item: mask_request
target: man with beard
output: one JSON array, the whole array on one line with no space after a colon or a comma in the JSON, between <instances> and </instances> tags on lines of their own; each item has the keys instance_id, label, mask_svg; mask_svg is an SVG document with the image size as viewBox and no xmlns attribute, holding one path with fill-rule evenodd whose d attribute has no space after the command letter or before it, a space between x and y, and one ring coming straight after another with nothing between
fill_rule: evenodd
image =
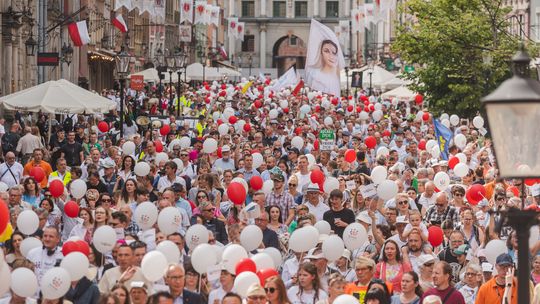
<instances>
[{"instance_id":1,"label":"man with beard","mask_svg":"<svg viewBox=\"0 0 540 304\"><path fill-rule=\"evenodd\" d=\"M224 145L221 150L222 154L222 158L217 159L214 163L213 167L213 171L219 168L224 171L225 170L229 169L234 171L235 170L235 166L234 159L231 158L231 149L229 145Z\"/></svg>"},{"instance_id":2,"label":"man with beard","mask_svg":"<svg viewBox=\"0 0 540 304\"><path fill-rule=\"evenodd\" d=\"M412 267L415 272L419 273L420 269L419 268L419 258L421 255L428 254L424 249L423 244L421 237L421 232L414 228L409 235L407 239L407 244L404 248L405 253L408 253L409 259Z\"/></svg>"}]
</instances>

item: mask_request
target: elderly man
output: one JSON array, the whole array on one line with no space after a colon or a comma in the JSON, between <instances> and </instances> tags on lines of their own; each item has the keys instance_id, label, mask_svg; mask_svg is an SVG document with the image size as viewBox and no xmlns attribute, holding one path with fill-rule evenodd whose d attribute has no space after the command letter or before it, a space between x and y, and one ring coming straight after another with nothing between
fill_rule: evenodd
<instances>
[{"instance_id":1,"label":"elderly man","mask_svg":"<svg viewBox=\"0 0 540 304\"><path fill-rule=\"evenodd\" d=\"M423 206L422 207L422 214L424 214L427 209L435 204L436 195L435 194L435 187L434 183L430 181L430 182L425 183L424 189L423 193L420 196L418 200L418 204Z\"/></svg>"},{"instance_id":2,"label":"elderly man","mask_svg":"<svg viewBox=\"0 0 540 304\"><path fill-rule=\"evenodd\" d=\"M261 213L260 217L255 219L255 224L262 230L263 236L263 241L265 248L272 247L273 247L279 250L280 249L279 245L279 241L277 233L273 230L268 228L269 216L267 212L263 210Z\"/></svg>"},{"instance_id":3,"label":"elderly man","mask_svg":"<svg viewBox=\"0 0 540 304\"><path fill-rule=\"evenodd\" d=\"M61 179L63 183L65 187L71 180L71 174L67 169L67 163L65 159L63 158L59 158L56 162L56 166L57 170L51 173L51 176L57 177Z\"/></svg>"},{"instance_id":4,"label":"elderly man","mask_svg":"<svg viewBox=\"0 0 540 304\"><path fill-rule=\"evenodd\" d=\"M8 202L10 208L13 207L17 206L23 209L31 209L34 207L30 204L22 200L22 193L23 193L21 185L17 185L15 186L10 188L8 194L9 194L9 198Z\"/></svg>"},{"instance_id":5,"label":"elderly man","mask_svg":"<svg viewBox=\"0 0 540 304\"><path fill-rule=\"evenodd\" d=\"M212 203L206 201L202 201L198 207L200 211L203 218L203 224L206 228L214 233L216 240L225 245L228 243L228 238L226 229L224 223L215 217L215 208ZM191 220L192 224L196 224L196 217L193 216Z\"/></svg>"},{"instance_id":6,"label":"elderly man","mask_svg":"<svg viewBox=\"0 0 540 304\"><path fill-rule=\"evenodd\" d=\"M58 245L60 241L60 233L56 227L51 226L49 227L45 227L43 231L43 235L42 239L43 247L38 247L33 249L28 252L27 259L35 265L34 271L39 282L45 273L49 270L60 265L61 260L63 259L63 255L61 249Z\"/></svg>"},{"instance_id":7,"label":"elderly man","mask_svg":"<svg viewBox=\"0 0 540 304\"><path fill-rule=\"evenodd\" d=\"M440 225L446 220L450 220L454 223L458 223L458 212L456 208L452 206L449 206L448 201L448 197L445 192L441 192L436 195L436 202L434 206L429 207L425 215L424 221L432 225ZM427 183L426 186L427 189Z\"/></svg>"},{"instance_id":8,"label":"elderly man","mask_svg":"<svg viewBox=\"0 0 540 304\"><path fill-rule=\"evenodd\" d=\"M323 202L323 198L320 196L321 192L317 184L310 183L307 188L306 193L306 197L304 198L305 204L308 208L310 213L314 215L317 221L322 221L326 211L330 210L330 207Z\"/></svg>"},{"instance_id":9,"label":"elderly man","mask_svg":"<svg viewBox=\"0 0 540 304\"><path fill-rule=\"evenodd\" d=\"M308 168L309 163L307 158L305 155L301 155L303 156L298 157L298 170L299 171L294 174L297 178L298 182L297 188L297 192L302 193L303 193L303 191L306 186L310 187L310 172Z\"/></svg>"},{"instance_id":10,"label":"elderly man","mask_svg":"<svg viewBox=\"0 0 540 304\"><path fill-rule=\"evenodd\" d=\"M0 182L3 182L9 186L7 187L12 187L18 185L23 175L23 166L18 162L16 160L15 154L12 152L7 152L5 158L6 161L0 165Z\"/></svg>"},{"instance_id":11,"label":"elderly man","mask_svg":"<svg viewBox=\"0 0 540 304\"><path fill-rule=\"evenodd\" d=\"M234 160L231 156L231 149L229 145L224 145L221 150L222 154L222 158L217 159L214 163L213 168L214 171L218 170L216 169L220 169L223 171L228 169L234 171L235 169L235 165Z\"/></svg>"},{"instance_id":12,"label":"elderly man","mask_svg":"<svg viewBox=\"0 0 540 304\"><path fill-rule=\"evenodd\" d=\"M168 267L166 272L165 279L165 283L169 286L169 290L171 294L174 298L174 304L204 304L202 297L198 294L189 291L184 288L185 284L185 271L183 265L173 264Z\"/></svg>"}]
</instances>

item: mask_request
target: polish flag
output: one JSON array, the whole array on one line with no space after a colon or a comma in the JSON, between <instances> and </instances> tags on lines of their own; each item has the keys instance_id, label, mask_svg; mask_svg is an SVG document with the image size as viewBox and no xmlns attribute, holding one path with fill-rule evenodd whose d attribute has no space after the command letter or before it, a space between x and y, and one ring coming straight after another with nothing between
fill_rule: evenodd
<instances>
[{"instance_id":1,"label":"polish flag","mask_svg":"<svg viewBox=\"0 0 540 304\"><path fill-rule=\"evenodd\" d=\"M223 60L227 60L228 59L228 55L223 45L222 45L219 47L219 51L223 59Z\"/></svg>"},{"instance_id":2,"label":"polish flag","mask_svg":"<svg viewBox=\"0 0 540 304\"><path fill-rule=\"evenodd\" d=\"M119 14L112 20L112 24L117 28L123 33L127 32L128 30L127 26L121 14Z\"/></svg>"},{"instance_id":3,"label":"polish flag","mask_svg":"<svg viewBox=\"0 0 540 304\"><path fill-rule=\"evenodd\" d=\"M79 47L87 44L90 42L90 38L88 33L88 29L85 20L81 21L68 24L68 31L71 38L74 44L74 45Z\"/></svg>"}]
</instances>

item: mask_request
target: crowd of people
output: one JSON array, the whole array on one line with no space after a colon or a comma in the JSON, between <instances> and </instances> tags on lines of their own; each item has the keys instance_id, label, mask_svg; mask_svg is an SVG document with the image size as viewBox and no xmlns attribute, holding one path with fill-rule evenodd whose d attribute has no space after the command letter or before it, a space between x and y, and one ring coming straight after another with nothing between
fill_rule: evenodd
<instances>
[{"instance_id":1,"label":"crowd of people","mask_svg":"<svg viewBox=\"0 0 540 304\"><path fill-rule=\"evenodd\" d=\"M109 304L176 303L363 304L517 303L517 233L497 211L515 208L532 206L540 203L540 186L533 181L507 180L499 178L490 140L477 123L445 114L435 117L424 108L421 95L414 100L386 100L360 91L340 99L306 88L273 90L273 82L265 78L238 81L205 83L187 89L183 98L165 106L168 116L150 117L151 123L137 124L137 117L158 113L162 103L149 93L130 96L123 128L120 138L116 112L104 116L58 115L50 127L47 119L32 120L21 113L1 132L3 162L0 166L0 205L8 211L0 214L0 303L105 303ZM540 245L537 228L530 243L532 269L529 283L533 303L540 303ZM446 150L435 135L435 119L439 121L455 135ZM117 101L118 92L107 91L102 94Z\"/></svg>"}]
</instances>

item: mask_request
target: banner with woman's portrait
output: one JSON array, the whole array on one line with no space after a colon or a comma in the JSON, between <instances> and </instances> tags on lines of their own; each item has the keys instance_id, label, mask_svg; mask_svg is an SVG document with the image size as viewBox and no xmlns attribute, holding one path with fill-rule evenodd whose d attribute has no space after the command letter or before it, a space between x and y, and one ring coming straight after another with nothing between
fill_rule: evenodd
<instances>
[{"instance_id":1,"label":"banner with woman's portrait","mask_svg":"<svg viewBox=\"0 0 540 304\"><path fill-rule=\"evenodd\" d=\"M340 72L345 66L345 60L338 39L335 34L331 29L317 21L312 19L309 37L305 71L306 75L306 83L311 89L336 96L340 96Z\"/></svg>"}]
</instances>

